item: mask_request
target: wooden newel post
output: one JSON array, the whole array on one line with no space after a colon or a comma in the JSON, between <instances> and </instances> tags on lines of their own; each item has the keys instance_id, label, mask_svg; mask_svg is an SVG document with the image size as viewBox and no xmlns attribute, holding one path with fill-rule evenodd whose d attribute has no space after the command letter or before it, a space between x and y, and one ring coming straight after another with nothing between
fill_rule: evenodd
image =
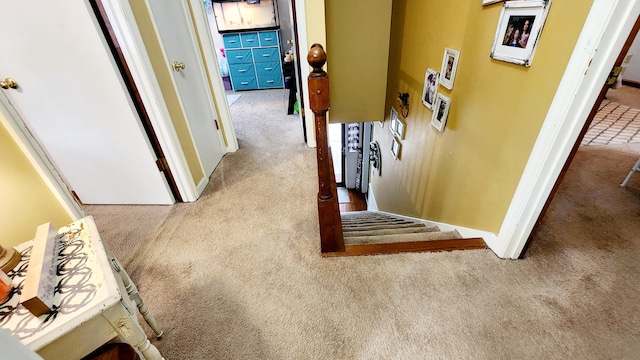
<instances>
[{"instance_id":1,"label":"wooden newel post","mask_svg":"<svg viewBox=\"0 0 640 360\"><path fill-rule=\"evenodd\" d=\"M310 107L315 116L318 167L319 171L319 198L324 199L330 199L332 195L330 187L330 173L325 169L329 169L328 146L327 129L326 114L330 107L329 88L329 79L327 74L322 68L326 62L326 54L321 45L313 44L307 58L309 63L314 69L310 74L308 79Z\"/></svg>"},{"instance_id":2,"label":"wooden newel post","mask_svg":"<svg viewBox=\"0 0 640 360\"><path fill-rule=\"evenodd\" d=\"M326 114L330 107L329 84L329 79L327 74L322 68L326 62L326 54L321 44L313 44L306 58L313 69L308 78L309 96L309 105L315 116L317 161L319 186L318 201L319 220L322 252L344 251L344 246L338 202L334 195L332 187L335 187L335 180L332 176L333 172L328 143Z\"/></svg>"}]
</instances>

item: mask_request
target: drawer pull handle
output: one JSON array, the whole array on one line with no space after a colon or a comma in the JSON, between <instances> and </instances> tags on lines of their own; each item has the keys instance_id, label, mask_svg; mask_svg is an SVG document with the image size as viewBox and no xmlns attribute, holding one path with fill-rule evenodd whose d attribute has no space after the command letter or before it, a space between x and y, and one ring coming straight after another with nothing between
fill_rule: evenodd
<instances>
[{"instance_id":1,"label":"drawer pull handle","mask_svg":"<svg viewBox=\"0 0 640 360\"><path fill-rule=\"evenodd\" d=\"M270 54L264 54L261 56L265 57L269 57L272 55Z\"/></svg>"},{"instance_id":2,"label":"drawer pull handle","mask_svg":"<svg viewBox=\"0 0 640 360\"><path fill-rule=\"evenodd\" d=\"M274 69L272 67L268 67L263 69L266 71L270 71Z\"/></svg>"},{"instance_id":3,"label":"drawer pull handle","mask_svg":"<svg viewBox=\"0 0 640 360\"><path fill-rule=\"evenodd\" d=\"M263 40L267 41L271 41L274 39L272 38L266 38Z\"/></svg>"},{"instance_id":4,"label":"drawer pull handle","mask_svg":"<svg viewBox=\"0 0 640 360\"><path fill-rule=\"evenodd\" d=\"M241 70L238 70L238 72L243 73L247 71L248 70L243 69L239 69Z\"/></svg>"},{"instance_id":5,"label":"drawer pull handle","mask_svg":"<svg viewBox=\"0 0 640 360\"><path fill-rule=\"evenodd\" d=\"M235 43L238 41L234 40L230 40L227 42L231 43Z\"/></svg>"},{"instance_id":6,"label":"drawer pull handle","mask_svg":"<svg viewBox=\"0 0 640 360\"><path fill-rule=\"evenodd\" d=\"M250 83L246 82L241 82L241 85L247 85Z\"/></svg>"},{"instance_id":7,"label":"drawer pull handle","mask_svg":"<svg viewBox=\"0 0 640 360\"><path fill-rule=\"evenodd\" d=\"M236 58L238 59L242 59L245 57L243 56L237 55Z\"/></svg>"},{"instance_id":8,"label":"drawer pull handle","mask_svg":"<svg viewBox=\"0 0 640 360\"><path fill-rule=\"evenodd\" d=\"M248 39L245 41L249 42L253 42L255 40L253 39Z\"/></svg>"},{"instance_id":9,"label":"drawer pull handle","mask_svg":"<svg viewBox=\"0 0 640 360\"><path fill-rule=\"evenodd\" d=\"M274 80L267 80L267 83L274 83Z\"/></svg>"}]
</instances>

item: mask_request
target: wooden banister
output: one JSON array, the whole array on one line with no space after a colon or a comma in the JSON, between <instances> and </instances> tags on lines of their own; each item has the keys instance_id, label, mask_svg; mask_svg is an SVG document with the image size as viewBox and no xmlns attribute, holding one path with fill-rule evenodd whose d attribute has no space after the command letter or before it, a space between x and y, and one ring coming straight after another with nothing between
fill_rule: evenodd
<instances>
[{"instance_id":1,"label":"wooden banister","mask_svg":"<svg viewBox=\"0 0 640 360\"><path fill-rule=\"evenodd\" d=\"M315 117L319 190L317 199L322 253L333 252L341 252L345 250L335 179L330 151L329 151L326 114L330 107L329 90L329 78L323 67L326 62L326 54L321 44L313 44L306 58L313 69L308 78L309 96L309 105Z\"/></svg>"}]
</instances>

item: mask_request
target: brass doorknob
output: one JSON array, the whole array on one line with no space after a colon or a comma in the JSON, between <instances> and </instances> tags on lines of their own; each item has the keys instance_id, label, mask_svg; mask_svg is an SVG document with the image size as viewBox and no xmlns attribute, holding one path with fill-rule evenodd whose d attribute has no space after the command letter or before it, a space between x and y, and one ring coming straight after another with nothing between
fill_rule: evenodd
<instances>
[{"instance_id":1,"label":"brass doorknob","mask_svg":"<svg viewBox=\"0 0 640 360\"><path fill-rule=\"evenodd\" d=\"M14 79L10 78L6 78L4 81L0 81L0 87L4 89L8 89L10 88L17 89L18 85L18 84Z\"/></svg>"},{"instance_id":2,"label":"brass doorknob","mask_svg":"<svg viewBox=\"0 0 640 360\"><path fill-rule=\"evenodd\" d=\"M184 70L185 68L185 64L181 62L175 61L173 63L173 69L176 71Z\"/></svg>"}]
</instances>

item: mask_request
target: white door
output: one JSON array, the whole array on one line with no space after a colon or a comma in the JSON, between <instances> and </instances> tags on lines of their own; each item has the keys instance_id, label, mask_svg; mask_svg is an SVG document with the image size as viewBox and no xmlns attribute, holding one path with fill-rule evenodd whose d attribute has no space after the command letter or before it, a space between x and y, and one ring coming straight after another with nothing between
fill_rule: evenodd
<instances>
[{"instance_id":1,"label":"white door","mask_svg":"<svg viewBox=\"0 0 640 360\"><path fill-rule=\"evenodd\" d=\"M207 80L207 76L201 56L193 27L187 0L150 0L149 2L154 20L165 54L167 65L172 73L195 146L206 176L210 175L223 157L224 153L221 134L216 125L217 118L213 101L213 97ZM183 69L176 70L173 65L174 62L185 65Z\"/></svg>"},{"instance_id":2,"label":"white door","mask_svg":"<svg viewBox=\"0 0 640 360\"><path fill-rule=\"evenodd\" d=\"M0 12L3 16L3 29L0 33L0 81L8 77L15 79L18 85L16 89L0 89L7 97L61 174L83 202L87 204L172 204L174 201L166 181L155 164L155 157L121 77L95 23L89 6L83 1L71 0L49 1L24 1L0 0Z\"/></svg>"}]
</instances>

